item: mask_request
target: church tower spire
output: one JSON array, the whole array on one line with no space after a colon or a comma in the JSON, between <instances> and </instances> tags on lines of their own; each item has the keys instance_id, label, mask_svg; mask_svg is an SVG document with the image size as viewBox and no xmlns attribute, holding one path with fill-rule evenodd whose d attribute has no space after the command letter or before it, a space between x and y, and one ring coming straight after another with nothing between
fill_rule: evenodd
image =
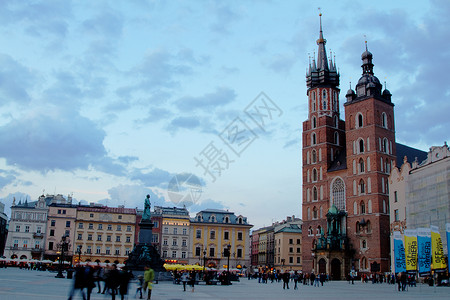
<instances>
[{"instance_id":1,"label":"church tower spire","mask_svg":"<svg viewBox=\"0 0 450 300\"><path fill-rule=\"evenodd\" d=\"M320 24L319 37L317 40L318 49L317 62L314 56L313 58L313 62L308 71L307 76L307 87L310 88L327 85L327 86L337 88L339 85L339 75L337 71L336 67L331 61L331 69L329 66L327 57L325 43L326 45L326 40L323 35L322 22L321 18L322 14L319 14L320 20Z\"/></svg>"}]
</instances>

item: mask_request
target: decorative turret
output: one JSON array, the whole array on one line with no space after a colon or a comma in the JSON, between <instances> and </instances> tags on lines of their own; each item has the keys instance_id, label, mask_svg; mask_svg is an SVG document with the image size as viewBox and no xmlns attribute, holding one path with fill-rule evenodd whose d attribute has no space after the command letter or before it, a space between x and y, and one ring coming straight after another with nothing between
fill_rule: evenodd
<instances>
[{"instance_id":1,"label":"decorative turret","mask_svg":"<svg viewBox=\"0 0 450 300\"><path fill-rule=\"evenodd\" d=\"M320 30L319 37L317 41L318 48L317 65L314 56L311 64L310 61L308 72L306 76L307 86L309 88L313 88L318 86L339 87L339 74L336 69L336 64L331 59L328 61L325 48L326 40L323 36L322 24L321 19L322 14L319 14L320 20Z\"/></svg>"},{"instance_id":2,"label":"decorative turret","mask_svg":"<svg viewBox=\"0 0 450 300\"><path fill-rule=\"evenodd\" d=\"M352 96L351 98L348 92L347 95L347 102L350 102L354 100L361 100L367 97L374 97L386 102L391 102L391 96L390 92L386 90L382 92L382 86L378 78L374 74L373 69L373 65L372 61L373 57L372 53L368 51L367 44L367 40L365 43L365 51L361 54L362 64L361 66L363 71L362 76L359 80L356 86L356 97Z\"/></svg>"}]
</instances>

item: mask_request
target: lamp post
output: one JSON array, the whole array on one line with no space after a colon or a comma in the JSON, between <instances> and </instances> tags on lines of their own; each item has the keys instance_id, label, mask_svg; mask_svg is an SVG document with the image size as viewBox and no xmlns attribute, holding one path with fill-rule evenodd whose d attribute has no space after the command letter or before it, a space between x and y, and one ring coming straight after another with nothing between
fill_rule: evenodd
<instances>
[{"instance_id":1,"label":"lamp post","mask_svg":"<svg viewBox=\"0 0 450 300\"><path fill-rule=\"evenodd\" d=\"M230 257L231 246L232 245L228 244L226 250L227 250L225 254L226 254L227 258L227 285L230 285L231 281L230 283L230 275L229 271Z\"/></svg>"},{"instance_id":2,"label":"lamp post","mask_svg":"<svg viewBox=\"0 0 450 300\"><path fill-rule=\"evenodd\" d=\"M203 273L205 272L206 262L206 252L207 254L206 250L207 249L203 250Z\"/></svg>"},{"instance_id":3,"label":"lamp post","mask_svg":"<svg viewBox=\"0 0 450 300\"><path fill-rule=\"evenodd\" d=\"M67 240L67 235L63 235L61 239L61 241L58 245L58 247L61 251L61 254L59 258L59 266L57 276L56 274L55 278L65 278L62 272L64 257L65 252L69 249L68 248L69 243Z\"/></svg>"}]
</instances>

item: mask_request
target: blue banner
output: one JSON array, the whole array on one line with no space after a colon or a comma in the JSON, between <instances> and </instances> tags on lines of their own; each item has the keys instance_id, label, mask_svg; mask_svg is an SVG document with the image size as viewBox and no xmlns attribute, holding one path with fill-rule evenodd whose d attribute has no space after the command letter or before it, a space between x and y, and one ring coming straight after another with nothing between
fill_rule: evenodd
<instances>
[{"instance_id":1,"label":"blue banner","mask_svg":"<svg viewBox=\"0 0 450 300\"><path fill-rule=\"evenodd\" d=\"M447 258L449 258L450 256L450 223L446 223L446 229L447 245ZM448 259L448 263L447 267L449 267L450 265L450 259Z\"/></svg>"},{"instance_id":2,"label":"blue banner","mask_svg":"<svg viewBox=\"0 0 450 300\"><path fill-rule=\"evenodd\" d=\"M425 276L430 274L431 270L432 244L431 246L431 228L419 228L417 231L418 253L418 270L419 274Z\"/></svg>"},{"instance_id":3,"label":"blue banner","mask_svg":"<svg viewBox=\"0 0 450 300\"><path fill-rule=\"evenodd\" d=\"M406 267L405 252L403 240L402 236L400 232L395 231L393 235L394 237L394 253L395 269L395 273L404 272L406 272Z\"/></svg>"}]
</instances>

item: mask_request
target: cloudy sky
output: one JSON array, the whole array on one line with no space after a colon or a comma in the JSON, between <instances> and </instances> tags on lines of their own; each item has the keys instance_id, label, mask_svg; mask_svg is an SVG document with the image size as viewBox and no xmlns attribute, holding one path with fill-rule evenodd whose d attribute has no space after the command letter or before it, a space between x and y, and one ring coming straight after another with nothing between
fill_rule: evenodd
<instances>
[{"instance_id":1,"label":"cloudy sky","mask_svg":"<svg viewBox=\"0 0 450 300\"><path fill-rule=\"evenodd\" d=\"M152 194L152 205L186 205L192 214L205 208L227 209L246 216L257 228L290 215L301 216L301 127L307 116L305 74L309 59L317 50L320 6L327 51L332 52L341 75L341 112L350 81L353 88L361 75L361 56L366 38L374 56L375 74L391 91L395 105L397 141L424 150L449 140L450 87L448 83L450 66L450 3L445 1L204 1L38 1L0 0L0 198L9 208L13 198L35 200L43 193L72 195L77 202L98 202L113 206L142 207L145 194Z\"/></svg>"}]
</instances>

